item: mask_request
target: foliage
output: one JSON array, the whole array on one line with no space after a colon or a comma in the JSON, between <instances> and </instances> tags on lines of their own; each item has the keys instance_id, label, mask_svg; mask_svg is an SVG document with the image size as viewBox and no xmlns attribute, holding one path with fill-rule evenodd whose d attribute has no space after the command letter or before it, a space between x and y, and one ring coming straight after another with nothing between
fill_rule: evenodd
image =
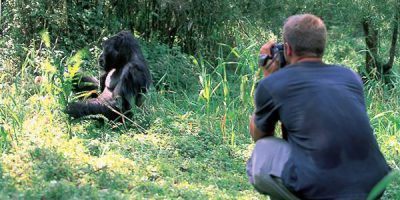
<instances>
[{"instance_id":1,"label":"foliage","mask_svg":"<svg viewBox=\"0 0 400 200\"><path fill-rule=\"evenodd\" d=\"M256 61L258 50L262 43L272 38L280 38L282 21L292 13L312 12L323 17L328 26L329 40L324 62L343 64L361 73L365 63L365 39L361 29L362 16L374 17L374 26L379 27L381 43L379 52L389 52L389 32L391 28L389 21L393 14L393 7L384 5L378 1L303 1L291 0L266 2L262 1L169 1L165 0L137 1L92 0L52 1L45 0L25 1L2 1L0 52L0 199L177 199L268 199L254 191L246 178L245 165L253 146L248 133L248 117L253 110L254 87L261 77ZM71 76L83 71L96 76L98 72L97 59L100 53L102 38L114 34L122 29L134 30L139 39L154 78L154 87L147 96L144 109L135 109L133 123L121 124L110 122L103 123L93 120L70 120L63 111L66 104L74 96L71 92ZM368 80L365 84L366 104L376 138L386 159L393 170L399 170L400 160L400 89L399 60L395 60L391 86L376 80ZM400 199L400 180L396 172L391 177L383 199ZM394 6L395 0L387 2Z\"/></svg>"},{"instance_id":2,"label":"foliage","mask_svg":"<svg viewBox=\"0 0 400 200\"><path fill-rule=\"evenodd\" d=\"M280 28L288 13L313 13L323 18L329 28L345 23L351 26L351 34L360 35L362 26L367 22L371 30L377 31L376 37L365 31L365 43L371 35L376 41L372 47L367 45L366 58L366 66L360 68L366 77L373 73L378 73L383 70L387 75L392 67L391 63L395 56L396 44L391 51L392 34L396 35L394 26L400 22L397 14L400 10L400 3L396 0L387 1L383 4L379 0L357 1L329 1L325 0L311 1L288 0L282 1L254 1L250 2L237 0L233 1L219 1L181 0L177 1L163 0L154 0L118 1L110 0L100 1L94 0L86 1L76 0L68 1L64 0L60 2L44 0L27 1L13 0L3 2L2 24L3 34L11 36L19 42L27 43L40 30L47 29L55 37L60 46L68 50L80 49L89 44L99 44L102 38L123 29L132 30L147 41L158 41L171 47L180 46L184 52L211 57L213 63L214 59L213 55L218 54L218 42L237 46L235 35L244 27L251 25L271 30L276 35L280 35ZM388 53L391 59L386 59ZM372 58L375 62L371 63Z\"/></svg>"},{"instance_id":3,"label":"foliage","mask_svg":"<svg viewBox=\"0 0 400 200\"><path fill-rule=\"evenodd\" d=\"M397 176L399 176L399 171L394 171L390 173L375 186L371 191L370 195L368 196L368 200L373 200L380 196L385 190L388 186L393 180Z\"/></svg>"},{"instance_id":4,"label":"foliage","mask_svg":"<svg viewBox=\"0 0 400 200\"><path fill-rule=\"evenodd\" d=\"M257 45L247 43L235 48L221 44L218 64L214 66L203 58L194 59L177 51L175 59L159 59L166 62L159 66L169 65L179 72L167 68L165 79L161 79L160 84L171 83L174 87L151 91L147 98L146 107L143 111L138 110L134 118L136 124L122 126L118 124L108 123L102 125L92 121L82 121L71 124L63 112L59 94L60 88L53 84L59 81L45 82L30 89L33 79L32 74L20 73L15 82L5 82L1 95L0 121L7 136L7 141L3 143L1 168L2 176L0 182L3 187L0 193L4 198L62 198L67 196L71 198L168 198L263 198L253 191L247 180L244 167L252 146L247 130L248 115L252 110L252 89L259 77L254 58ZM379 82L370 81L366 88L368 109L379 142L385 155L392 167L398 166L400 162L398 154L400 145L398 126L399 91L382 88ZM27 59L34 59L24 69L34 68L38 65L42 76L51 78L52 66L57 70L58 55L46 48L32 50ZM174 73L184 72L196 66L203 69L201 73L190 75L198 78L207 77L210 94L207 101L199 89L205 89L199 80L190 83L199 88L191 90L177 82ZM333 62L344 56L335 52L350 50L349 56L357 58L345 60L345 64L354 68L363 57L355 50L348 49L351 44L337 42L330 45L327 54L327 62ZM164 53L168 58L167 47L149 43L141 43L150 63L157 63L157 54ZM396 198L399 182L395 182L389 186L385 199ZM76 60L75 56L59 60ZM238 62L231 62L232 57L236 58ZM38 58L29 56L38 54Z\"/></svg>"},{"instance_id":5,"label":"foliage","mask_svg":"<svg viewBox=\"0 0 400 200\"><path fill-rule=\"evenodd\" d=\"M178 1L160 0L145 1L141 0L133 1L116 1L112 0L100 1L95 0L87 1L74 0L70 1L55 1L41 0L29 1L11 0L2 3L5 11L2 15L5 20L2 25L6 33L16 36L25 36L17 38L22 42L28 42L33 35L42 30L46 29L60 40L60 44L67 49L72 50L71 46L78 48L83 48L82 44L97 42L100 38L123 29L136 30L144 38L148 40L156 39L172 47L176 45L180 46L187 52L194 52L200 49L212 50L217 41L222 42L233 42L232 38L226 37L233 34L235 24L237 24L237 17L241 15L242 10L238 6L249 3L240 2L234 3L227 1L192 1L182 0ZM207 18L201 17L205 15L209 16Z\"/></svg>"},{"instance_id":6,"label":"foliage","mask_svg":"<svg viewBox=\"0 0 400 200\"><path fill-rule=\"evenodd\" d=\"M192 65L192 59L189 57L182 54L180 48L176 47L170 48L166 45L161 44L153 42L149 43L146 43L147 45L142 46L144 56L148 62L149 66L151 66L151 72L153 80L153 85L159 89L163 89L167 91L170 89L186 91L187 90L193 91L198 89L197 86L197 76L199 69ZM181 66L178 70L178 66Z\"/></svg>"}]
</instances>

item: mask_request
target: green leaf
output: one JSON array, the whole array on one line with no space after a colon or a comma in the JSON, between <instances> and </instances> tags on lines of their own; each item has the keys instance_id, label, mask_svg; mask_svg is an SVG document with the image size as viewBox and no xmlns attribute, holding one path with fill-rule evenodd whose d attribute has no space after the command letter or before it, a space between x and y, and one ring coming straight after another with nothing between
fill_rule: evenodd
<instances>
[{"instance_id":1,"label":"green leaf","mask_svg":"<svg viewBox=\"0 0 400 200\"><path fill-rule=\"evenodd\" d=\"M375 200L386 188L393 180L395 177L400 175L400 172L398 171L392 171L387 175L377 184L374 187L371 191L367 199L368 200Z\"/></svg>"},{"instance_id":2,"label":"green leaf","mask_svg":"<svg viewBox=\"0 0 400 200\"><path fill-rule=\"evenodd\" d=\"M50 39L49 32L46 30L44 30L40 32L41 38L47 48L50 48Z\"/></svg>"}]
</instances>

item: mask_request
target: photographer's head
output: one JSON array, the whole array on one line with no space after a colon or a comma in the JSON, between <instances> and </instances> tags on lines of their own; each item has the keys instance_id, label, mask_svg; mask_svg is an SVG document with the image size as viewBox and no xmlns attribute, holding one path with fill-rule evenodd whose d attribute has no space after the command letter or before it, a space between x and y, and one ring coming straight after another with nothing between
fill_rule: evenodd
<instances>
[{"instance_id":1,"label":"photographer's head","mask_svg":"<svg viewBox=\"0 0 400 200\"><path fill-rule=\"evenodd\" d=\"M325 47L327 35L327 31L324 23L319 17L309 14L304 14L300 15L295 15L288 18L285 23L283 29L283 38L285 45L285 56L287 61L292 64L298 62L302 60L320 60L322 59Z\"/></svg>"}]
</instances>

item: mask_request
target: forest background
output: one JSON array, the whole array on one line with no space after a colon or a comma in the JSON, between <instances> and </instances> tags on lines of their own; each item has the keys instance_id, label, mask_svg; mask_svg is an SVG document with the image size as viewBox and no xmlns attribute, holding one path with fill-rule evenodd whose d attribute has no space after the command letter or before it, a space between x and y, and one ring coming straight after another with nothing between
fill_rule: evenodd
<instances>
[{"instance_id":1,"label":"forest background","mask_svg":"<svg viewBox=\"0 0 400 200\"><path fill-rule=\"evenodd\" d=\"M400 180L398 171L400 164L400 65L398 48L400 0L340 0L336 1L322 0L288 0L278 1L212 0L208 1L192 0L56 0L0 0L0 199L138 199L142 198L163 199L265 199L269 198L255 192L247 180L245 165L253 147L248 131L248 118L253 110L253 97L255 84L262 78L257 63L258 50L264 42L274 38L280 41L283 22L290 14L311 13L321 17L326 23L328 30L328 46L323 60L327 63L343 64L363 76L367 109L378 143L389 164L395 170L378 187L388 186L383 199L400 199ZM77 97L71 91L71 76L79 70L98 77L98 57L101 52L101 41L122 30L131 30L139 40L153 76L154 86L147 96L144 108L136 109L132 122L121 124L108 121L101 123L95 120L70 120L63 111L67 103Z\"/></svg>"}]
</instances>

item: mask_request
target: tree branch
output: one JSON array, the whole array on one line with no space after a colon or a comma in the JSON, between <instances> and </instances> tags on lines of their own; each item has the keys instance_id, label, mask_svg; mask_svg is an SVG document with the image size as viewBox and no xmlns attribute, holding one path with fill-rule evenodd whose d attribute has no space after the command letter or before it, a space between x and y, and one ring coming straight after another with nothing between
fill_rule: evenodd
<instances>
[{"instance_id":1,"label":"tree branch","mask_svg":"<svg viewBox=\"0 0 400 200\"><path fill-rule=\"evenodd\" d=\"M393 29L391 45L389 53L389 59L387 63L383 66L383 71L385 74L389 72L393 66L395 56L396 52L396 47L398 36L399 23L400 19L400 13L399 15L400 10L399 7L400 7L399 5L393 21Z\"/></svg>"}]
</instances>

